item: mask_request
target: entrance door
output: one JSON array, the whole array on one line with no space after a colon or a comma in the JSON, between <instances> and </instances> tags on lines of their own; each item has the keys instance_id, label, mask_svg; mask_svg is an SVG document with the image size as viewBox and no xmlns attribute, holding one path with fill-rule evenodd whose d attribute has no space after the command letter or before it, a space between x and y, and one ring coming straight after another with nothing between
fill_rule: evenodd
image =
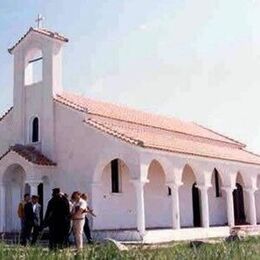
<instances>
[{"instance_id":1,"label":"entrance door","mask_svg":"<svg viewBox=\"0 0 260 260\"><path fill-rule=\"evenodd\" d=\"M244 204L243 189L241 185L237 183L236 185L237 189L234 190L233 193L234 212L235 221L235 225L241 225L246 224L246 220L244 208Z\"/></svg>"},{"instance_id":2,"label":"entrance door","mask_svg":"<svg viewBox=\"0 0 260 260\"><path fill-rule=\"evenodd\" d=\"M196 183L194 183L192 187L192 193L193 209L193 221L194 227L201 227L201 222L200 201L199 189L196 187Z\"/></svg>"}]
</instances>

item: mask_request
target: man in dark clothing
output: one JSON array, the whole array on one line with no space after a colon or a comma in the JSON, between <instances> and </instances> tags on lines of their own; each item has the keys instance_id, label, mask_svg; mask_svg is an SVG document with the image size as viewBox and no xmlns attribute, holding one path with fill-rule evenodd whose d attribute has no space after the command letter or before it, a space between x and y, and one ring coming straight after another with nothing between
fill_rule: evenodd
<instances>
[{"instance_id":1,"label":"man in dark clothing","mask_svg":"<svg viewBox=\"0 0 260 260\"><path fill-rule=\"evenodd\" d=\"M67 234L69 230L68 226L70 225L70 212L69 203L65 196L60 193L60 189L56 187L53 191L52 197L48 203L48 204L44 220L44 226L48 226L49 228L49 245L50 249L62 248L64 245L66 237L67 239Z\"/></svg>"},{"instance_id":2,"label":"man in dark clothing","mask_svg":"<svg viewBox=\"0 0 260 260\"><path fill-rule=\"evenodd\" d=\"M33 225L34 218L33 211L33 206L31 202L29 200L24 206L24 225L22 230L21 239L21 245L26 246L28 241L30 240L31 233Z\"/></svg>"}]
</instances>

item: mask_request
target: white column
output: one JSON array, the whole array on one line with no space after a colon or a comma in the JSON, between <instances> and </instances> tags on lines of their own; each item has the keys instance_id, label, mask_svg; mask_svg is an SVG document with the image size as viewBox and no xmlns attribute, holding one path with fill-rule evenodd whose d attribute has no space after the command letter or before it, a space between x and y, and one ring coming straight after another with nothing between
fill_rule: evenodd
<instances>
[{"instance_id":1,"label":"white column","mask_svg":"<svg viewBox=\"0 0 260 260\"><path fill-rule=\"evenodd\" d=\"M145 232L145 216L144 197L144 186L147 181L139 180L132 180L133 185L134 184L136 196L136 208L137 226L137 230L143 235Z\"/></svg>"},{"instance_id":2,"label":"white column","mask_svg":"<svg viewBox=\"0 0 260 260\"><path fill-rule=\"evenodd\" d=\"M197 187L199 188L200 192L201 202L202 220L202 226L206 228L209 228L209 207L208 194L208 190L209 186L203 185L198 185Z\"/></svg>"},{"instance_id":3,"label":"white column","mask_svg":"<svg viewBox=\"0 0 260 260\"><path fill-rule=\"evenodd\" d=\"M232 227L233 226L235 225L234 212L234 207L233 196L233 192L235 188L236 187L227 186L222 188L226 193L226 199L227 213L228 225Z\"/></svg>"},{"instance_id":4,"label":"white column","mask_svg":"<svg viewBox=\"0 0 260 260\"><path fill-rule=\"evenodd\" d=\"M255 193L256 189L252 188L248 188L250 189L245 189L245 191L246 191L248 195L249 207L249 220L251 225L257 225L256 212L255 197Z\"/></svg>"},{"instance_id":5,"label":"white column","mask_svg":"<svg viewBox=\"0 0 260 260\"><path fill-rule=\"evenodd\" d=\"M33 195L38 195L38 185L42 182L40 181L28 181L26 182L30 187L30 193L31 197Z\"/></svg>"},{"instance_id":6,"label":"white column","mask_svg":"<svg viewBox=\"0 0 260 260\"><path fill-rule=\"evenodd\" d=\"M101 201L103 197L102 194L102 183L100 182L96 182L91 184L91 189L92 189L90 201L90 206L93 210L95 214L97 217L92 218L92 229L100 229L99 223L105 221L104 217L103 219L102 216L102 212L100 212L101 208L99 205L100 205L100 199Z\"/></svg>"},{"instance_id":7,"label":"white column","mask_svg":"<svg viewBox=\"0 0 260 260\"><path fill-rule=\"evenodd\" d=\"M0 183L0 232L3 232L4 231L5 221L5 187L3 183Z\"/></svg>"},{"instance_id":8,"label":"white column","mask_svg":"<svg viewBox=\"0 0 260 260\"><path fill-rule=\"evenodd\" d=\"M171 190L171 195L172 213L172 228L175 229L180 229L180 215L179 198L179 186L182 184L172 183L167 183L167 186L169 186Z\"/></svg>"}]
</instances>

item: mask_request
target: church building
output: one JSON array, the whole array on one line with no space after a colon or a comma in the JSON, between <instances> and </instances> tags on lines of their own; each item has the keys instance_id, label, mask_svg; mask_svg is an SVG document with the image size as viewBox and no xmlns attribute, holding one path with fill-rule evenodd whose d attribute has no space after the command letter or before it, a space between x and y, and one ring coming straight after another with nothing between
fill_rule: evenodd
<instances>
[{"instance_id":1,"label":"church building","mask_svg":"<svg viewBox=\"0 0 260 260\"><path fill-rule=\"evenodd\" d=\"M76 190L88 193L90 206L97 216L90 219L94 235L97 239L107 237L123 240L154 242L228 236L235 227L257 228L260 218L260 156L246 150L246 145L195 123L182 121L173 117L168 117L147 113L123 106L95 100L64 91L62 84L62 48L69 40L60 34L41 27L29 29L8 51L13 57L14 70L13 89L13 106L0 117L0 232L17 232L20 228L20 222L17 216L17 207L25 192L39 195L44 213L53 188L60 187L62 191L70 194Z\"/></svg>"}]
</instances>

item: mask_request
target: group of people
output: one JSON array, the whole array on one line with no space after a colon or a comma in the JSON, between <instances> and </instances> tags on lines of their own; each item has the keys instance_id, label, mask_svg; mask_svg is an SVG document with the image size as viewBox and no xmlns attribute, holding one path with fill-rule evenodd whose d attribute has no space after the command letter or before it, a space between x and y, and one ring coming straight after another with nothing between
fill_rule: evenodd
<instances>
[{"instance_id":1,"label":"group of people","mask_svg":"<svg viewBox=\"0 0 260 260\"><path fill-rule=\"evenodd\" d=\"M93 243L89 226L88 214L95 216L92 209L89 208L87 202L88 198L86 193L82 194L78 191L73 192L70 199L67 194L62 193L59 188L53 189L52 198L49 200L44 219L41 222L41 206L39 203L39 197L35 195L31 196L28 194L24 194L24 200L18 205L18 215L21 220L21 244L25 246L30 241L31 245L36 243L40 233L45 227L49 227L49 245L50 249L62 248L71 245L70 234L73 233L76 246L79 251L83 248L83 234L84 232L88 243Z\"/></svg>"}]
</instances>

